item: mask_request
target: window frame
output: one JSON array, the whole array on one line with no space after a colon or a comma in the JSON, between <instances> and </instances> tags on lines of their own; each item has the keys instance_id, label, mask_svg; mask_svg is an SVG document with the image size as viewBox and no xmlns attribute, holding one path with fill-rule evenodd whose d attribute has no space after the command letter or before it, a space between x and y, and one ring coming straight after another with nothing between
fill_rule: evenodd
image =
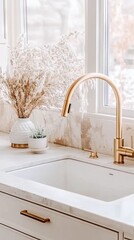
<instances>
[{"instance_id":1,"label":"window frame","mask_svg":"<svg viewBox=\"0 0 134 240\"><path fill-rule=\"evenodd\" d=\"M5 15L6 17L5 10L5 0L1 0L0 3L0 10L1 22L0 37L0 50L1 54L0 59L0 72L2 72L6 71L7 67L7 50L8 52L6 41L6 22Z\"/></svg>"},{"instance_id":2,"label":"window frame","mask_svg":"<svg viewBox=\"0 0 134 240\"><path fill-rule=\"evenodd\" d=\"M99 38L98 49L98 58L99 59L98 66L98 72L104 73L104 74L108 75L108 30L107 32L108 24L108 1L106 0L102 1L100 1L100 5L99 8L101 13L99 17L98 16L99 22L98 20L99 35L98 40ZM115 115L115 107L106 106L105 103L105 96L106 98L108 84L103 82L100 82L100 80L97 84L97 90L96 107L96 111L98 114L111 115L111 116ZM132 119L134 116L134 110L122 109L122 115L124 118L128 118ZM115 80L113 79L112 79L113 81Z\"/></svg>"},{"instance_id":3,"label":"window frame","mask_svg":"<svg viewBox=\"0 0 134 240\"><path fill-rule=\"evenodd\" d=\"M1 0L0 4L0 8L1 22L1 26L0 37L1 35L0 40L0 44L4 44L5 42L6 37L5 22L5 1L3 0Z\"/></svg>"},{"instance_id":4,"label":"window frame","mask_svg":"<svg viewBox=\"0 0 134 240\"><path fill-rule=\"evenodd\" d=\"M16 45L18 38L22 33L21 18L21 0L16 0L8 1L10 0L5 0L5 12L6 34L6 42L8 46L10 46L11 51Z\"/></svg>"}]
</instances>

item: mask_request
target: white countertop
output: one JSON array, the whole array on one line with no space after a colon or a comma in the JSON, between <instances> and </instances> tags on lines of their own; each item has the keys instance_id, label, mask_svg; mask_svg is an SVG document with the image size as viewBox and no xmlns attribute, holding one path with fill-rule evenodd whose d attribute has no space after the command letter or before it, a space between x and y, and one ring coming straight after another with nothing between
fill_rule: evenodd
<instances>
[{"instance_id":1,"label":"white countertop","mask_svg":"<svg viewBox=\"0 0 134 240\"><path fill-rule=\"evenodd\" d=\"M0 136L0 191L16 196L52 209L92 222L106 227L112 229L117 230L121 230L130 234L134 235L134 194L128 196L111 202L106 202L63 190L24 179L14 176L10 176L6 173L12 170L19 169L43 163L52 161L57 158L59 159L71 157L76 159L78 158L81 160L90 162L92 164L98 165L113 169L117 169L121 171L128 172L134 174L134 161L130 161L126 160L124 165L117 165L113 164L113 158L109 156L99 154L99 158L95 160L93 159L89 159L89 153L84 151L68 147L66 147L54 144L49 144L49 149L43 154L34 154L28 149L14 149L10 147L9 138L7 134L1 133Z\"/></svg>"}]
</instances>

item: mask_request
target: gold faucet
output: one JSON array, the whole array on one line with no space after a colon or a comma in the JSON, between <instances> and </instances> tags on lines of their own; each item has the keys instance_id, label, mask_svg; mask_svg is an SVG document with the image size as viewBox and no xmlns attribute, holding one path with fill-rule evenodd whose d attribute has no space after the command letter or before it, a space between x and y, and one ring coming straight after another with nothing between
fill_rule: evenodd
<instances>
[{"instance_id":1,"label":"gold faucet","mask_svg":"<svg viewBox=\"0 0 134 240\"><path fill-rule=\"evenodd\" d=\"M111 79L107 76L103 74L97 73L91 73L83 76L74 81L67 91L61 115L65 117L66 117L70 110L71 100L71 98L75 89L76 89L79 84L87 80L92 80L90 79L96 78L100 80L102 80L108 83L112 88L114 92L116 100L116 137L114 140L114 163L121 164L125 163L124 162L124 158L125 156L134 158L134 148L124 147L124 140L122 137L122 120L121 105L121 101L119 92L116 86Z\"/></svg>"}]
</instances>

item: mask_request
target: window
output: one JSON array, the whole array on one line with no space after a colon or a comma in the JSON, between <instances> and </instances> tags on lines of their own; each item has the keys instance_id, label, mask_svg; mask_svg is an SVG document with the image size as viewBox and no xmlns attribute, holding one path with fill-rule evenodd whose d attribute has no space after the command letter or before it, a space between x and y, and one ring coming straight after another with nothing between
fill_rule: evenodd
<instances>
[{"instance_id":1,"label":"window","mask_svg":"<svg viewBox=\"0 0 134 240\"><path fill-rule=\"evenodd\" d=\"M78 31L85 32L85 58L86 72L102 72L109 75L115 82L120 91L125 115L128 116L134 116L134 43L133 39L134 33L134 0L112 0L114 1L106 0L60 0L22 0L24 1L15 0L11 1L7 1L10 9L13 8L16 10L9 12L14 21L9 20L9 28L15 30L11 32L9 38L10 46L12 46L20 32L20 24L27 34L27 41L38 44L42 44L44 41L50 44L56 42L61 35L74 31ZM114 113L113 108L115 105L113 93L110 87L100 81L99 81L97 93L92 91L90 93L91 98L92 104L89 104L88 111L92 111L96 112L95 97L99 95L98 100L98 107L97 112L107 114ZM84 41L82 40L79 46L78 54L82 54L84 57L83 45ZM14 25L11 27L12 21ZM3 32L1 27L1 32Z\"/></svg>"},{"instance_id":2,"label":"window","mask_svg":"<svg viewBox=\"0 0 134 240\"><path fill-rule=\"evenodd\" d=\"M68 0L56 0L58 1L52 0L25 0L24 3L24 14L25 30L27 37L27 41L36 45L47 44L52 44L57 42L61 36L65 34L69 34L71 32L77 31L83 33L84 35L85 27L85 1L81 0L72 0L74 1ZM78 54L84 54L84 43L81 38L81 40L78 47Z\"/></svg>"},{"instance_id":3,"label":"window","mask_svg":"<svg viewBox=\"0 0 134 240\"><path fill-rule=\"evenodd\" d=\"M25 0L20 2L22 11L22 21L21 25L24 26L24 32L26 35L26 40L21 38L16 48L18 52L14 54L15 61L12 61L12 70L15 65L15 70L20 73L27 70L29 74L29 69L33 69L40 74L44 74L44 79L46 79L46 84L53 81L53 85L50 89L54 92L50 94L53 96L53 104L52 101L52 96L49 101L49 106L58 108L61 107L64 100L64 96L68 87L74 79L78 77L83 74L84 67L83 60L78 56L84 55L83 46L84 41L79 41L78 36L84 35L85 25L85 2L82 0L73 0L75 1L68 0L64 1L64 0ZM78 50L76 55L73 50L72 43L74 47ZM57 84L56 92L53 86ZM25 45L25 40L28 44ZM23 51L23 46L26 47ZM43 105L46 106L47 102ZM80 34L76 32L82 32ZM56 96L58 100L56 102ZM31 72L34 74L34 71ZM77 49L76 44L78 47ZM22 57L21 52L23 55ZM58 92L56 95L57 90ZM17 23L18 26L18 20Z\"/></svg>"},{"instance_id":4,"label":"window","mask_svg":"<svg viewBox=\"0 0 134 240\"><path fill-rule=\"evenodd\" d=\"M121 94L123 111L123 114L129 116L134 116L134 68L134 37L133 39L134 33L134 0L112 0L114 1L107 0L107 6L105 10L106 21L105 30L105 47L104 51L105 61L102 71L108 74L110 78L114 80ZM100 98L100 111L106 113L112 113L112 109L115 105L115 100L113 92L111 88L107 84L103 84L104 87L100 86L101 91Z\"/></svg>"}]
</instances>

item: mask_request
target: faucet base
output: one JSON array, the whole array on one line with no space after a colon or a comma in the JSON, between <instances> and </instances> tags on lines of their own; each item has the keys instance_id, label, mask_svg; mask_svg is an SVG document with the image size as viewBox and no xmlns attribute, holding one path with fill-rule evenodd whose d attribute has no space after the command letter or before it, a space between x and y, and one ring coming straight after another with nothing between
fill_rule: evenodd
<instances>
[{"instance_id":1,"label":"faucet base","mask_svg":"<svg viewBox=\"0 0 134 240\"><path fill-rule=\"evenodd\" d=\"M123 145L124 147L124 139L120 138L116 139L118 138L114 139L114 163L117 164L124 164L124 154L122 154L120 150L122 147Z\"/></svg>"},{"instance_id":2,"label":"faucet base","mask_svg":"<svg viewBox=\"0 0 134 240\"><path fill-rule=\"evenodd\" d=\"M124 164L124 156L122 156L123 158L119 160L121 161L115 161L112 163L117 164Z\"/></svg>"},{"instance_id":3,"label":"faucet base","mask_svg":"<svg viewBox=\"0 0 134 240\"><path fill-rule=\"evenodd\" d=\"M124 144L124 139L120 138L121 139L114 139L114 163L120 164L124 164L124 157L127 157L134 158L134 149L129 147L125 147Z\"/></svg>"}]
</instances>

